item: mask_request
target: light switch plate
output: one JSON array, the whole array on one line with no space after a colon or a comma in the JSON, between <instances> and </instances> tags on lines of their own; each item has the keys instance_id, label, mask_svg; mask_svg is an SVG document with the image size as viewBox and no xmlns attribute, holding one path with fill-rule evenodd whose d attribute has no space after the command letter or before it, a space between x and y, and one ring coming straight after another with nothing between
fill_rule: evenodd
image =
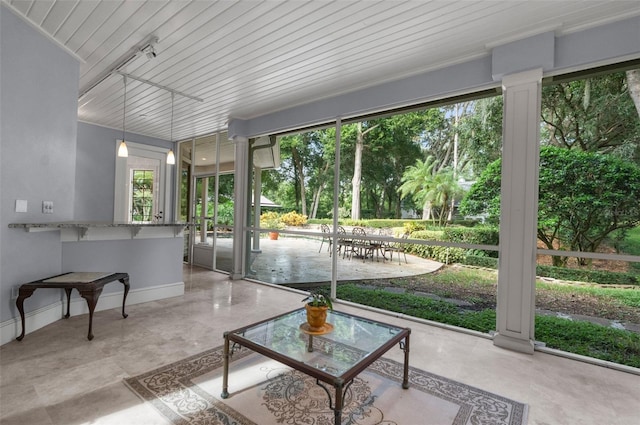
<instances>
[{"instance_id":1,"label":"light switch plate","mask_svg":"<svg viewBox=\"0 0 640 425\"><path fill-rule=\"evenodd\" d=\"M42 204L42 213L45 214L53 214L53 201L43 201Z\"/></svg>"},{"instance_id":2,"label":"light switch plate","mask_svg":"<svg viewBox=\"0 0 640 425\"><path fill-rule=\"evenodd\" d=\"M18 213L27 212L27 200L16 200L15 211L16 212Z\"/></svg>"}]
</instances>

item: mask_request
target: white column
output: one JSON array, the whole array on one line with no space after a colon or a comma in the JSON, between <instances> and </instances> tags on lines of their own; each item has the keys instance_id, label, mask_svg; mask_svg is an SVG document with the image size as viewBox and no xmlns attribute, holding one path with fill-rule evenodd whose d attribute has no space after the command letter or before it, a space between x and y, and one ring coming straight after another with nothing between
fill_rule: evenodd
<instances>
[{"instance_id":1,"label":"white column","mask_svg":"<svg viewBox=\"0 0 640 425\"><path fill-rule=\"evenodd\" d=\"M542 70L536 69L503 77L503 135L499 264L497 304L497 333L494 338L494 345L527 353L533 353L534 345L535 292L539 153L539 132Z\"/></svg>"},{"instance_id":2,"label":"white column","mask_svg":"<svg viewBox=\"0 0 640 425\"><path fill-rule=\"evenodd\" d=\"M262 169L259 167L254 167L254 184L253 191L254 207L254 226L258 227L260 223L261 207L260 203L261 197L261 175ZM254 230L253 239L253 246L252 251L257 253L261 252L260 245L260 232Z\"/></svg>"},{"instance_id":3,"label":"white column","mask_svg":"<svg viewBox=\"0 0 640 425\"><path fill-rule=\"evenodd\" d=\"M245 274L244 266L245 262L245 249L247 241L245 237L245 227L248 209L247 198L249 188L248 175L248 169L249 147L248 138L234 135L233 140L235 144L234 196L234 214L232 258L232 270L230 278L234 280L243 278Z\"/></svg>"},{"instance_id":4,"label":"white column","mask_svg":"<svg viewBox=\"0 0 640 425\"><path fill-rule=\"evenodd\" d=\"M208 177L202 178L201 191L201 202L200 225L200 242L204 244L208 244L207 231L207 221L204 217L208 216Z\"/></svg>"}]
</instances>

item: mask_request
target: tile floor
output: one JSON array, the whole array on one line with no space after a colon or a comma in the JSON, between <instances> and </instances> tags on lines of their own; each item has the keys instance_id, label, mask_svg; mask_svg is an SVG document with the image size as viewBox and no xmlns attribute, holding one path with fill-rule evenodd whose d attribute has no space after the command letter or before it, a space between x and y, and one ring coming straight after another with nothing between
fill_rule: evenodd
<instances>
[{"instance_id":1,"label":"tile floor","mask_svg":"<svg viewBox=\"0 0 640 425\"><path fill-rule=\"evenodd\" d=\"M150 407L145 405L122 383L122 379L222 344L222 332L301 306L301 294L245 281L230 281L226 275L196 268L185 267L185 295L180 297L128 306L129 318L123 320L118 309L97 312L94 319L94 341L86 340L87 315L59 321L27 335L22 342L13 341L0 347L0 425L165 424L164 419ZM336 308L412 328L411 347L411 365L529 404L529 424L640 425L640 376L538 352L531 356L497 348L487 339L337 304ZM389 357L401 360L400 349L388 353ZM419 424L429 424L428 419L421 418Z\"/></svg>"}]
</instances>

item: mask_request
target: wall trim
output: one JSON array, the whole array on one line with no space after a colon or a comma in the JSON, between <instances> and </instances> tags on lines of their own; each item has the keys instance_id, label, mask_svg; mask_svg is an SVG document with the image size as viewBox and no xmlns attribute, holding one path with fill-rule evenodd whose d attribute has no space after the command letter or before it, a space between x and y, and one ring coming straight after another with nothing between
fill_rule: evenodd
<instances>
[{"instance_id":1,"label":"wall trim","mask_svg":"<svg viewBox=\"0 0 640 425\"><path fill-rule=\"evenodd\" d=\"M125 313L131 305L184 295L184 281L145 288L130 291L127 298ZM25 314L26 338L29 333L62 319L66 311L66 307L61 300ZM21 332L20 316L0 323L0 346L13 341ZM99 311L122 308L122 299L124 291L101 294L95 312ZM71 298L70 309L71 317L89 313L88 308L85 300L79 296Z\"/></svg>"}]
</instances>

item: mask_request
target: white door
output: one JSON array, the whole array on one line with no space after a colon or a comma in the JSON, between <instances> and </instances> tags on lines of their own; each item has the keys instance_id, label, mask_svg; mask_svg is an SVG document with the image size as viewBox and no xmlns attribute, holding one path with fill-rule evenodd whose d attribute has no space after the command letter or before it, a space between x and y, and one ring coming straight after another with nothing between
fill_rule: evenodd
<instances>
[{"instance_id":1,"label":"white door","mask_svg":"<svg viewBox=\"0 0 640 425\"><path fill-rule=\"evenodd\" d=\"M171 221L171 200L167 192L170 188L170 174L167 169L166 156L168 149L127 142L129 156L125 158L116 157L115 183L114 194L114 222L134 222Z\"/></svg>"}]
</instances>

